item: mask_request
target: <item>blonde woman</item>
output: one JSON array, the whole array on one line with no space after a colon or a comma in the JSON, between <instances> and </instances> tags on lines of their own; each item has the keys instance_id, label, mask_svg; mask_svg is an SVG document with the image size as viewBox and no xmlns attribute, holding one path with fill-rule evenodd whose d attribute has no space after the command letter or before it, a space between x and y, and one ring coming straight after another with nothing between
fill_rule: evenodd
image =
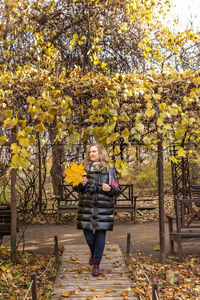
<instances>
[{"instance_id":1,"label":"blonde woman","mask_svg":"<svg viewBox=\"0 0 200 300\"><path fill-rule=\"evenodd\" d=\"M92 275L96 277L100 275L100 270L99 266L101 261L105 245L106 237L106 231L108 230L112 231L114 222L114 207L113 196L117 196L120 192L119 185L117 180L115 168L109 166L109 160L108 155L104 147L98 143L94 143L87 148L84 164L85 170L87 171L87 175L83 177L82 183L76 189L79 193L79 203L77 221L77 228L83 230L85 238L91 252L91 255L89 260L89 264L94 266L93 267Z\"/></svg>"}]
</instances>

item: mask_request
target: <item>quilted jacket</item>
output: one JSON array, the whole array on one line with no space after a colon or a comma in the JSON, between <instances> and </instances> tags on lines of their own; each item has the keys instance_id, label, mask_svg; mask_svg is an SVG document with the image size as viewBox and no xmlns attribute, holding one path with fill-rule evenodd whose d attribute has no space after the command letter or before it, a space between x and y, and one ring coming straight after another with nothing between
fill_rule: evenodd
<instances>
[{"instance_id":1,"label":"quilted jacket","mask_svg":"<svg viewBox=\"0 0 200 300\"><path fill-rule=\"evenodd\" d=\"M91 170L88 174L88 181L86 185L79 184L79 185L76 189L79 193L79 200L77 220L77 229L102 230L113 230L114 218L113 213L114 215L114 202L113 197L117 197L120 192L120 188L117 186L111 185L111 190L108 192L102 190L102 182L109 184L109 173L102 173L99 171L91 172Z\"/></svg>"}]
</instances>

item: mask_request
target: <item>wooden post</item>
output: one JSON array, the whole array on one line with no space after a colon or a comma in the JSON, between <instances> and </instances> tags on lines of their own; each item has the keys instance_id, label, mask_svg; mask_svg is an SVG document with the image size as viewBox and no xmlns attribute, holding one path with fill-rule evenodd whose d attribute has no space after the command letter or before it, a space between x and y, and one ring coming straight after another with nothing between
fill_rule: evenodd
<instances>
[{"instance_id":1,"label":"wooden post","mask_svg":"<svg viewBox=\"0 0 200 300\"><path fill-rule=\"evenodd\" d=\"M160 263L163 264L165 263L165 223L164 204L164 186L163 167L163 153L162 138L163 137L159 136L158 137L160 141L158 143L158 157L157 161L158 175L158 182L159 202L159 226L160 244Z\"/></svg>"},{"instance_id":2,"label":"wooden post","mask_svg":"<svg viewBox=\"0 0 200 300\"><path fill-rule=\"evenodd\" d=\"M158 300L158 284L156 283L152 283L152 300Z\"/></svg>"},{"instance_id":3,"label":"wooden post","mask_svg":"<svg viewBox=\"0 0 200 300\"><path fill-rule=\"evenodd\" d=\"M54 247L55 257L55 261L58 266L59 263L59 254L58 241L58 237L56 236L54 236Z\"/></svg>"},{"instance_id":4,"label":"wooden post","mask_svg":"<svg viewBox=\"0 0 200 300\"><path fill-rule=\"evenodd\" d=\"M32 273L31 276L32 281L33 279L32 290L32 300L37 300L38 299L37 290L37 278L36 273Z\"/></svg>"},{"instance_id":5,"label":"wooden post","mask_svg":"<svg viewBox=\"0 0 200 300\"><path fill-rule=\"evenodd\" d=\"M41 148L40 137L39 132L37 136L38 140L38 167L39 165L38 170L38 183L39 193L38 197L39 207L40 212L42 212L42 171L41 154Z\"/></svg>"},{"instance_id":6,"label":"wooden post","mask_svg":"<svg viewBox=\"0 0 200 300\"><path fill-rule=\"evenodd\" d=\"M129 233L127 233L127 245L126 254L126 258L127 266L130 262L130 248L131 238L131 234Z\"/></svg>"},{"instance_id":7,"label":"wooden post","mask_svg":"<svg viewBox=\"0 0 200 300\"><path fill-rule=\"evenodd\" d=\"M16 169L14 168L12 168L10 173L11 181L11 260L14 265L16 263L17 249L16 243L17 225L17 214L16 195ZM11 146L16 140L16 128L13 128L11 132Z\"/></svg>"}]
</instances>

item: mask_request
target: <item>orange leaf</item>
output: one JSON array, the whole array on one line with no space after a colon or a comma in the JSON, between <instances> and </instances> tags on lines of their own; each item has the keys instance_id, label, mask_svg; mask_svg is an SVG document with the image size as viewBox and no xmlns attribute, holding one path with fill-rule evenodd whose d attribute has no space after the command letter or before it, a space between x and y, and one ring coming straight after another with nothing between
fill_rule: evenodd
<instances>
[{"instance_id":1,"label":"orange leaf","mask_svg":"<svg viewBox=\"0 0 200 300\"><path fill-rule=\"evenodd\" d=\"M97 290L94 288L90 288L91 291L95 292Z\"/></svg>"},{"instance_id":2,"label":"orange leaf","mask_svg":"<svg viewBox=\"0 0 200 300\"><path fill-rule=\"evenodd\" d=\"M117 285L121 285L123 283L119 282L114 283Z\"/></svg>"},{"instance_id":3,"label":"orange leaf","mask_svg":"<svg viewBox=\"0 0 200 300\"><path fill-rule=\"evenodd\" d=\"M138 294L146 294L144 292L137 287L135 289L134 287L134 292Z\"/></svg>"},{"instance_id":4,"label":"orange leaf","mask_svg":"<svg viewBox=\"0 0 200 300\"><path fill-rule=\"evenodd\" d=\"M61 294L61 297L68 298L70 298L68 297L72 294L70 293L65 293Z\"/></svg>"},{"instance_id":5,"label":"orange leaf","mask_svg":"<svg viewBox=\"0 0 200 300\"><path fill-rule=\"evenodd\" d=\"M111 293L112 291L112 289L106 289L106 293Z\"/></svg>"},{"instance_id":6,"label":"orange leaf","mask_svg":"<svg viewBox=\"0 0 200 300\"><path fill-rule=\"evenodd\" d=\"M113 247L112 252L118 252L118 250L114 248Z\"/></svg>"},{"instance_id":7,"label":"orange leaf","mask_svg":"<svg viewBox=\"0 0 200 300\"><path fill-rule=\"evenodd\" d=\"M105 295L105 293L103 292L101 293L96 295L96 298L103 298Z\"/></svg>"},{"instance_id":8,"label":"orange leaf","mask_svg":"<svg viewBox=\"0 0 200 300\"><path fill-rule=\"evenodd\" d=\"M120 294L122 296L127 296L128 295L128 291L125 291Z\"/></svg>"}]
</instances>

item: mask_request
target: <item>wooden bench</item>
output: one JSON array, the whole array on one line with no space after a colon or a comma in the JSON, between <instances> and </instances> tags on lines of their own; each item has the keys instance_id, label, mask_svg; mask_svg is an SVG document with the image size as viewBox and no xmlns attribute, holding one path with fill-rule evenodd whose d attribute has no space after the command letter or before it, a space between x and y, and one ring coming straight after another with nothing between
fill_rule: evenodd
<instances>
[{"instance_id":1,"label":"wooden bench","mask_svg":"<svg viewBox=\"0 0 200 300\"><path fill-rule=\"evenodd\" d=\"M140 203L138 202L142 202L142 205L138 205L137 206L137 210L142 210L140 211L147 210L153 210L159 207L158 206L158 205L153 204L151 203L156 201L158 204L158 197L156 196L145 196L145 198L141 197L138 196L137 203L138 204ZM143 203L143 202L148 203L147 205Z\"/></svg>"},{"instance_id":2,"label":"wooden bench","mask_svg":"<svg viewBox=\"0 0 200 300\"><path fill-rule=\"evenodd\" d=\"M114 199L114 211L116 215L118 211L119 212L129 212L131 215L131 220L134 220L136 223L136 205L137 195L134 195L133 192L133 186L132 184L128 185L121 184L120 187L120 193L118 197Z\"/></svg>"},{"instance_id":3,"label":"wooden bench","mask_svg":"<svg viewBox=\"0 0 200 300\"><path fill-rule=\"evenodd\" d=\"M116 198L114 199L115 205L114 204L115 215L119 212L127 212L131 214L131 220L135 220L133 221L136 222L136 211L139 210L151 210L156 208L157 207L153 205L143 206L137 206L138 202L143 201L145 201L143 202L158 200L155 198L151 198L151 197L143 199L138 199L138 196L133 194L133 186L132 184L128 185L122 184L120 186L120 191L121 189L120 195ZM61 213L65 213L76 212L78 208L78 195L74 190L72 185L70 184L64 184L59 187L60 194L56 196L57 206L57 221L59 221Z\"/></svg>"},{"instance_id":4,"label":"wooden bench","mask_svg":"<svg viewBox=\"0 0 200 300\"><path fill-rule=\"evenodd\" d=\"M200 206L200 185L191 185L191 198L198 201L196 201L196 206Z\"/></svg>"},{"instance_id":5,"label":"wooden bench","mask_svg":"<svg viewBox=\"0 0 200 300\"><path fill-rule=\"evenodd\" d=\"M61 220L60 219L60 214L65 213L76 211L77 211L78 207L78 195L74 190L72 185L70 184L62 184L64 185L60 185L59 188L60 194L56 196L57 206L57 221Z\"/></svg>"},{"instance_id":6,"label":"wooden bench","mask_svg":"<svg viewBox=\"0 0 200 300\"><path fill-rule=\"evenodd\" d=\"M73 190L73 186L70 184L64 184L59 187L60 193L61 194L56 196L57 204L57 221L59 221L61 212L62 213L66 213L70 212L77 211L78 207L78 194ZM133 185L120 185L120 189L121 189L120 195L116 198L114 199L115 203L115 213L119 212L123 212L123 211L132 213L131 214L131 219L135 219L136 213L136 202L137 196L133 196Z\"/></svg>"},{"instance_id":7,"label":"wooden bench","mask_svg":"<svg viewBox=\"0 0 200 300\"><path fill-rule=\"evenodd\" d=\"M182 261L182 242L196 241L200 242L200 199L194 198L196 199L181 199L175 198L175 206L176 216L168 216L169 234L170 252L174 253L174 242L176 242L177 246L179 261Z\"/></svg>"},{"instance_id":8,"label":"wooden bench","mask_svg":"<svg viewBox=\"0 0 200 300\"><path fill-rule=\"evenodd\" d=\"M10 206L6 205L0 205L0 245L2 241L4 235L10 235L11 233L11 210Z\"/></svg>"},{"instance_id":9,"label":"wooden bench","mask_svg":"<svg viewBox=\"0 0 200 300\"><path fill-rule=\"evenodd\" d=\"M11 235L11 209L10 205L4 204L0 204L0 246L4 235ZM18 233L19 231L19 223L17 219L17 227L16 229Z\"/></svg>"}]
</instances>

